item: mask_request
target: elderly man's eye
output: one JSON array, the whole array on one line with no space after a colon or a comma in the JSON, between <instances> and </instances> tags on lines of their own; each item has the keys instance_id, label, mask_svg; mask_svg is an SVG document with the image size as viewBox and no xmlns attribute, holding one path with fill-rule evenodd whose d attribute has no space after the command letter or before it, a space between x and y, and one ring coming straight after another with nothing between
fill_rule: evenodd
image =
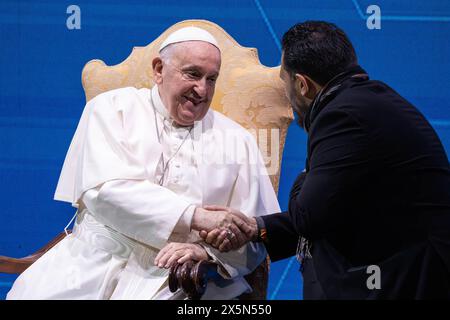
<instances>
[{"instance_id":1,"label":"elderly man's eye","mask_svg":"<svg viewBox=\"0 0 450 320\"><path fill-rule=\"evenodd\" d=\"M186 71L184 72L187 78L192 79L197 79L201 78L201 74L199 72L193 71Z\"/></svg>"}]
</instances>

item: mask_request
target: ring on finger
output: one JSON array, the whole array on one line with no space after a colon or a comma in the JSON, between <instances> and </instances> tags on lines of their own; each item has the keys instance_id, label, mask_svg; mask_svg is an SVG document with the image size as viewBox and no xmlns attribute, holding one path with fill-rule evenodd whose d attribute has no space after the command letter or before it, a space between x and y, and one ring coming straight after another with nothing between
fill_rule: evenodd
<instances>
[{"instance_id":1,"label":"ring on finger","mask_svg":"<svg viewBox=\"0 0 450 320\"><path fill-rule=\"evenodd\" d=\"M235 234L230 230L227 230L227 237L228 239L232 239L235 238Z\"/></svg>"}]
</instances>

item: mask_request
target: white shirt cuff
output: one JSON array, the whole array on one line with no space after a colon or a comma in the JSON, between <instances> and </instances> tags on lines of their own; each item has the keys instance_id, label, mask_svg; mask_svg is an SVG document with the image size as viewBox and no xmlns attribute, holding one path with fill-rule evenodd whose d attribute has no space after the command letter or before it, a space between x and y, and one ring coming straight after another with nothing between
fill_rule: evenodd
<instances>
[{"instance_id":1,"label":"white shirt cuff","mask_svg":"<svg viewBox=\"0 0 450 320\"><path fill-rule=\"evenodd\" d=\"M173 230L172 234L175 234L184 236L188 236L191 231L191 224L194 212L195 212L196 207L195 205L191 205L189 206L188 206L180 217L178 221Z\"/></svg>"}]
</instances>

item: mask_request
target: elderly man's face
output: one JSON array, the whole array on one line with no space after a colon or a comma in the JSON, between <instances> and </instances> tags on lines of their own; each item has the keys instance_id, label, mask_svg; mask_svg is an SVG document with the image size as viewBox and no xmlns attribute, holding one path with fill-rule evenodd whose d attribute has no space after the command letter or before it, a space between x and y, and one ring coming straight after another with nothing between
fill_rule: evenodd
<instances>
[{"instance_id":1,"label":"elderly man's face","mask_svg":"<svg viewBox=\"0 0 450 320\"><path fill-rule=\"evenodd\" d=\"M182 126L188 126L201 119L206 115L212 100L214 93L216 81L219 74L221 62L220 51L214 46L206 42L198 41L190 41L177 44L172 50L169 61L161 61L161 67L158 71L158 66L154 64L155 76L155 80L158 85L160 95L163 102L172 117L176 123Z\"/></svg>"}]
</instances>

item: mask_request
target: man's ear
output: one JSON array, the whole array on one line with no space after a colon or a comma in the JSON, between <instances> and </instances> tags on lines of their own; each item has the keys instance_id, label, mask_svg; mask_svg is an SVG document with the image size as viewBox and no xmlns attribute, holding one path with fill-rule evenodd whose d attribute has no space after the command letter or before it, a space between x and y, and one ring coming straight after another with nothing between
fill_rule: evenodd
<instances>
[{"instance_id":1,"label":"man's ear","mask_svg":"<svg viewBox=\"0 0 450 320\"><path fill-rule=\"evenodd\" d=\"M303 96L311 100L315 97L318 91L317 89L317 85L312 79L307 76L300 74L296 73L298 74L295 74L296 82L296 88L297 92L301 94Z\"/></svg>"},{"instance_id":2,"label":"man's ear","mask_svg":"<svg viewBox=\"0 0 450 320\"><path fill-rule=\"evenodd\" d=\"M162 73L163 65L162 61L160 57L155 57L152 62L153 73L154 75L154 80L156 84L161 84L162 82Z\"/></svg>"},{"instance_id":3,"label":"man's ear","mask_svg":"<svg viewBox=\"0 0 450 320\"><path fill-rule=\"evenodd\" d=\"M310 89L310 84L308 81L307 77L304 76L304 75L297 73L295 75L295 89L297 93L304 97L307 97L308 94Z\"/></svg>"}]
</instances>

